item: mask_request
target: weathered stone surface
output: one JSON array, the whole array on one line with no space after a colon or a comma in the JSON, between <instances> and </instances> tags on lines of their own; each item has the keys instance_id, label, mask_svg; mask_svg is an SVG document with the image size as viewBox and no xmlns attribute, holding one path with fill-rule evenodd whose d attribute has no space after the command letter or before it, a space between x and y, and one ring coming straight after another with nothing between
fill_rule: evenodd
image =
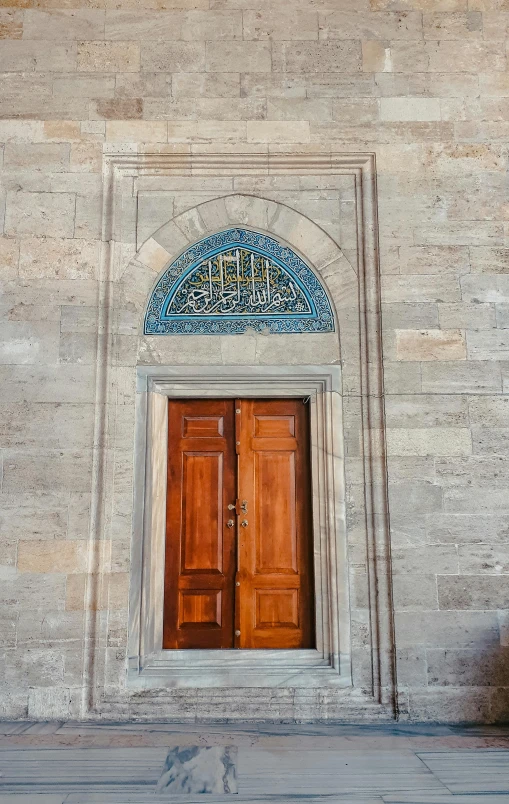
<instances>
[{"instance_id":1,"label":"weathered stone surface","mask_svg":"<svg viewBox=\"0 0 509 804\"><path fill-rule=\"evenodd\" d=\"M63 10L54 8L49 11L33 8L27 8L24 15L23 24L23 38L29 40L99 40L104 38L104 11L93 8L76 8Z\"/></svg>"},{"instance_id":2,"label":"weathered stone surface","mask_svg":"<svg viewBox=\"0 0 509 804\"><path fill-rule=\"evenodd\" d=\"M134 42L111 42L92 41L78 43L77 58L77 69L81 72L138 72L140 68L140 49L138 44Z\"/></svg>"},{"instance_id":3,"label":"weathered stone surface","mask_svg":"<svg viewBox=\"0 0 509 804\"><path fill-rule=\"evenodd\" d=\"M0 11L0 39L21 39L23 32L23 11L15 8L2 8Z\"/></svg>"},{"instance_id":4,"label":"weathered stone surface","mask_svg":"<svg viewBox=\"0 0 509 804\"><path fill-rule=\"evenodd\" d=\"M472 454L472 442L470 428L455 428L435 427L431 429L421 429L415 428L411 429L397 428L387 430L387 444L388 454L398 456L411 455L460 456Z\"/></svg>"},{"instance_id":5,"label":"weathered stone surface","mask_svg":"<svg viewBox=\"0 0 509 804\"><path fill-rule=\"evenodd\" d=\"M323 41L318 43L279 43L274 43L272 60L273 68L276 72L317 73L354 73L361 70L361 50L360 43L356 41L343 42L339 41Z\"/></svg>"},{"instance_id":6,"label":"weathered stone surface","mask_svg":"<svg viewBox=\"0 0 509 804\"><path fill-rule=\"evenodd\" d=\"M26 238L22 239L19 268L20 276L25 278L80 279L95 279L98 274L100 262L100 242L75 239L66 239L39 237L37 238Z\"/></svg>"},{"instance_id":7,"label":"weathered stone surface","mask_svg":"<svg viewBox=\"0 0 509 804\"><path fill-rule=\"evenodd\" d=\"M506 577L502 576L469 575L468 577L456 576L438 576L438 592L440 609L475 610L505 609L509 608L509 590Z\"/></svg>"},{"instance_id":8,"label":"weathered stone surface","mask_svg":"<svg viewBox=\"0 0 509 804\"><path fill-rule=\"evenodd\" d=\"M368 440L362 441L360 389L381 395L377 336L369 340L370 364L360 377L359 277L373 243L370 230L362 243L357 195L366 174L330 169L330 152L364 152L376 160L383 303L382 326L397 660L401 703L415 719L483 719L505 710L501 669L507 663L507 599L509 524L509 423L505 401L509 388L509 260L506 193L509 80L507 74L508 13L500 0L289 0L277 7L264 0L26 0L0 9L0 165L0 271L2 280L0 366L0 443L3 459L0 534L4 572L0 592L14 627L6 632L8 693L0 711L8 716L77 717L76 701L81 701L87 549L91 512L98 514L90 464L93 447L98 473L103 388L108 388L107 455L104 529L115 545L92 606L106 654L98 653L97 678L105 671L106 692L101 711L115 719L128 711L123 688L131 534L135 363L182 365L318 364L342 360L352 600L358 605L353 665L355 684L370 687L364 477L372 474L376 525L383 519L382 465L361 456L382 449L382 420L375 415ZM138 338L147 294L170 259L203 235L240 223L287 239L320 269L339 312L339 336L277 336ZM255 689L244 697L244 712L288 714L286 698L313 700L302 712L342 717L335 691L279 689L276 699ZM158 692L157 712L182 714L192 697L193 717L230 716L225 691ZM215 155L212 168L190 160L175 167L174 154ZM153 693L136 702L137 717L155 710ZM285 168L259 164L266 153L284 155ZM369 304L378 309L377 284L369 278ZM331 256L327 236L342 247L344 257ZM225 166L221 152L237 153L236 167ZM148 160L141 173L134 165L139 152ZM316 171L304 163L309 155L321 163ZM110 369L96 363L109 350ZM275 201L289 210L274 217ZM316 237L306 219L321 227ZM105 318L105 296L113 305ZM219 205L202 203L227 196Z\"/></svg>"},{"instance_id":9,"label":"weathered stone surface","mask_svg":"<svg viewBox=\"0 0 509 804\"><path fill-rule=\"evenodd\" d=\"M75 195L70 193L32 192L20 192L8 192L6 206L5 231L6 235L24 235L72 238L74 234Z\"/></svg>"},{"instance_id":10,"label":"weathered stone surface","mask_svg":"<svg viewBox=\"0 0 509 804\"><path fill-rule=\"evenodd\" d=\"M195 72L202 73L205 69L205 43L171 42L142 42L141 59L141 67L144 72Z\"/></svg>"},{"instance_id":11,"label":"weathered stone surface","mask_svg":"<svg viewBox=\"0 0 509 804\"><path fill-rule=\"evenodd\" d=\"M410 360L431 361L442 360L446 361L466 359L466 345L462 330L396 330L396 352L398 360Z\"/></svg>"}]
</instances>

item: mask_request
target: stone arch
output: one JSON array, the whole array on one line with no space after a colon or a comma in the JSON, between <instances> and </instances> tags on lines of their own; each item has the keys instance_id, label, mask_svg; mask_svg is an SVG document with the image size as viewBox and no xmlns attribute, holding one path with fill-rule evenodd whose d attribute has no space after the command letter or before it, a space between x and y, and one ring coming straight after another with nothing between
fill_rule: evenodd
<instances>
[{"instance_id":1,"label":"stone arch","mask_svg":"<svg viewBox=\"0 0 509 804\"><path fill-rule=\"evenodd\" d=\"M313 268L327 292L333 306L338 332L303 337L308 339L308 344L301 356L301 362L339 362L341 343L358 343L358 280L353 267L333 238L318 225L289 206L256 196L235 194L206 201L174 217L152 234L141 246L120 276L120 306L136 320L139 334L138 362L173 362L176 355L189 355L189 347L182 349L174 342L168 345L168 339L142 335L144 314L147 302L154 287L167 266L195 242L226 228L241 225L282 239ZM344 367L348 372L359 376L358 354L350 354ZM214 347L198 345L193 351L193 356L203 355ZM248 363L252 360L253 349L242 350ZM281 342L284 337L295 338L295 335L270 335ZM194 336L192 340L195 344L201 336ZM235 335L236 339L250 337ZM187 336L174 336L179 340ZM266 362L271 362L267 354Z\"/></svg>"}]
</instances>

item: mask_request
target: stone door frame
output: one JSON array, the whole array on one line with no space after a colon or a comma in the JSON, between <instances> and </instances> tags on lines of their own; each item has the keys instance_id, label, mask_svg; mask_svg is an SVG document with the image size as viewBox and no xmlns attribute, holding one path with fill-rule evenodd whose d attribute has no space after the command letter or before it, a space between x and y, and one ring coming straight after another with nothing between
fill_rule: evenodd
<instances>
[{"instance_id":1,"label":"stone door frame","mask_svg":"<svg viewBox=\"0 0 509 804\"><path fill-rule=\"evenodd\" d=\"M338 685L346 687L352 684L350 653L350 615L345 507L341 373L340 366L290 366L137 367L137 406L133 541L132 545L128 680L130 685L156 689L165 686L194 687L281 687ZM162 650L166 514L168 398L268 398L299 397L309 398L311 442L312 516L315 587L316 649L286 650Z\"/></svg>"}]
</instances>

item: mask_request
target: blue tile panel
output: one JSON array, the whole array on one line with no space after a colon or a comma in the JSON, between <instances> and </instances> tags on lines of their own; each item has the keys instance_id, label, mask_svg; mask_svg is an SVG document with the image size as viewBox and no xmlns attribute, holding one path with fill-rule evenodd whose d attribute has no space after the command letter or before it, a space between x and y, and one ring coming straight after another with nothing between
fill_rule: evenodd
<instances>
[{"instance_id":1,"label":"blue tile panel","mask_svg":"<svg viewBox=\"0 0 509 804\"><path fill-rule=\"evenodd\" d=\"M240 228L233 228L210 236L195 243L175 260L158 280L150 298L145 319L144 333L148 335L187 334L241 334L249 328L259 331L264 330L274 333L334 332L334 317L329 299L321 283L306 263L292 250L267 235Z\"/></svg>"}]
</instances>

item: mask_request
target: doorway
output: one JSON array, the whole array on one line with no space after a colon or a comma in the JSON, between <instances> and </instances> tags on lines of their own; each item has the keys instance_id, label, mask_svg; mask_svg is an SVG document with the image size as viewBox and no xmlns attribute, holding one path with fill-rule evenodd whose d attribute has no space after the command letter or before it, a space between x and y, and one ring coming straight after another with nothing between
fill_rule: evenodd
<instances>
[{"instance_id":1,"label":"doorway","mask_svg":"<svg viewBox=\"0 0 509 804\"><path fill-rule=\"evenodd\" d=\"M313 547L310 494L309 412L304 399L168 399L168 449L163 649L290 649L314 647Z\"/></svg>"}]
</instances>

